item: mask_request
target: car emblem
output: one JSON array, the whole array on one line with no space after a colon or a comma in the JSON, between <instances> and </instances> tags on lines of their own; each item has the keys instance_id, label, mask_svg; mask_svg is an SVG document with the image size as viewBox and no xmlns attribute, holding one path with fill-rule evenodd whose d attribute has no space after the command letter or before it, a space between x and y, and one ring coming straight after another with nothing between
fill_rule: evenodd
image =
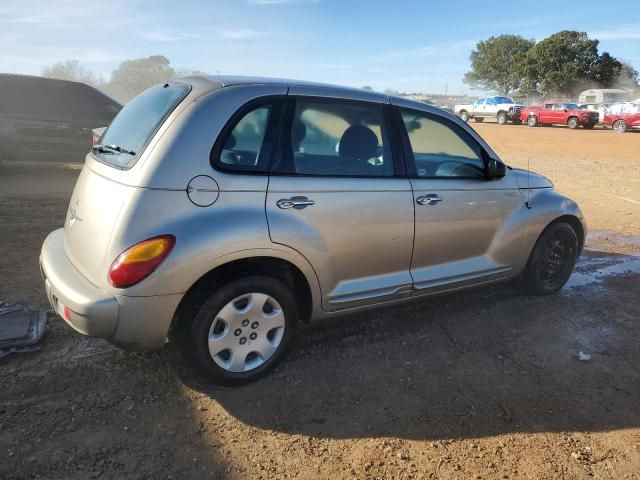
<instances>
[{"instance_id":1,"label":"car emblem","mask_svg":"<svg viewBox=\"0 0 640 480\"><path fill-rule=\"evenodd\" d=\"M79 215L76 209L72 207L70 207L69 212L70 212L69 221L69 225L72 226L77 221L82 223L82 219ZM77 201L76 204L77 206Z\"/></svg>"}]
</instances>

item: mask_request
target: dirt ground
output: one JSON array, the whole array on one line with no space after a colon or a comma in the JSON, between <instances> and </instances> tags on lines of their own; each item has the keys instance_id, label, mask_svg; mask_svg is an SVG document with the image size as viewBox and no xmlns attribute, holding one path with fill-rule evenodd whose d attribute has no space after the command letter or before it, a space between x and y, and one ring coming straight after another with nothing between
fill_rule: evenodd
<instances>
[{"instance_id":1,"label":"dirt ground","mask_svg":"<svg viewBox=\"0 0 640 480\"><path fill-rule=\"evenodd\" d=\"M0 361L0 479L172 478L279 479L290 478L317 479L527 479L640 478L640 134L617 135L605 130L590 131L473 124L509 165L532 168L553 180L559 190L581 202L592 230L584 254L568 286L558 295L542 298L523 296L514 285L501 285L305 326L291 353L272 375L245 388L218 388L181 366L179 355L170 345L159 353L130 353L75 333L57 317L51 319L41 352L11 356ZM0 174L0 300L26 299L47 306L37 264L40 245L48 232L62 224L76 171L31 169ZM589 362L579 361L576 354L583 349L593 356Z\"/></svg>"}]
</instances>

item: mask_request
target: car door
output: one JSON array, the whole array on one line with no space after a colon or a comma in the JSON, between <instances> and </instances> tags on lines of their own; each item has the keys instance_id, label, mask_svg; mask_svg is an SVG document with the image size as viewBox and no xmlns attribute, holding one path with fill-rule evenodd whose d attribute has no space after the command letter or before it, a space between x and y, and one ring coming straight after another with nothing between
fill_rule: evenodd
<instances>
[{"instance_id":1,"label":"car door","mask_svg":"<svg viewBox=\"0 0 640 480\"><path fill-rule=\"evenodd\" d=\"M402 108L399 113L405 140L407 167L411 179L415 205L415 235L411 271L414 282L414 294L420 295L508 278L521 257L521 240L510 234L506 227L513 212L524 205L515 179L507 175L501 178L487 179L486 172L487 154L470 132L447 117L437 114Z\"/></svg>"},{"instance_id":2,"label":"car door","mask_svg":"<svg viewBox=\"0 0 640 480\"><path fill-rule=\"evenodd\" d=\"M540 123L554 123L554 115L553 110L554 104L550 103L545 103L539 113L540 117L539 116Z\"/></svg>"},{"instance_id":3,"label":"car door","mask_svg":"<svg viewBox=\"0 0 640 480\"><path fill-rule=\"evenodd\" d=\"M280 147L274 159L266 201L266 211L271 241L296 249L310 262L318 277L322 293L324 310L330 311L404 298L410 295L412 281L409 270L413 243L414 213L411 186L394 151L387 119L389 106L384 104L384 97L372 95L373 102L330 98L324 90L291 88L288 109L283 126ZM296 91L306 95L295 95Z\"/></svg>"}]
</instances>

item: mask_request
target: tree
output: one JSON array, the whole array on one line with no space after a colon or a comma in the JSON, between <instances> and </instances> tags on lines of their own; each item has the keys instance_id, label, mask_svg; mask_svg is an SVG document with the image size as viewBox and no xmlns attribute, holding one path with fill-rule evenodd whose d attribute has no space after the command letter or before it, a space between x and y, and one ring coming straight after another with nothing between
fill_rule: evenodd
<instances>
[{"instance_id":1,"label":"tree","mask_svg":"<svg viewBox=\"0 0 640 480\"><path fill-rule=\"evenodd\" d=\"M622 87L636 89L640 87L639 80L640 80L638 71L634 69L631 65L625 62L620 62L620 67L617 72L610 86L619 88Z\"/></svg>"},{"instance_id":2,"label":"tree","mask_svg":"<svg viewBox=\"0 0 640 480\"><path fill-rule=\"evenodd\" d=\"M496 91L499 95L508 95L520 87L523 80L522 69L527 52L535 45L535 40L529 40L517 35L501 35L477 42L476 49L472 51L470 56L471 64L471 70L465 74L464 81L473 88Z\"/></svg>"},{"instance_id":3,"label":"tree","mask_svg":"<svg viewBox=\"0 0 640 480\"><path fill-rule=\"evenodd\" d=\"M209 73L198 69L188 68L176 68L175 71L174 78L178 78L197 75L209 75Z\"/></svg>"},{"instance_id":4,"label":"tree","mask_svg":"<svg viewBox=\"0 0 640 480\"><path fill-rule=\"evenodd\" d=\"M42 70L42 76L44 77L64 80L68 80L86 83L95 87L100 86L103 82L102 78L97 75L80 64L79 59L71 59L64 62L57 63L49 66L45 66Z\"/></svg>"},{"instance_id":5,"label":"tree","mask_svg":"<svg viewBox=\"0 0 640 480\"><path fill-rule=\"evenodd\" d=\"M121 101L126 102L141 92L154 85L161 83L166 82L175 77L176 72L170 65L170 61L165 57L161 55L155 55L147 58L135 59L122 62L117 69L112 72L110 82L104 87L105 91Z\"/></svg>"},{"instance_id":6,"label":"tree","mask_svg":"<svg viewBox=\"0 0 640 480\"><path fill-rule=\"evenodd\" d=\"M567 31L561 31L537 43L527 54L524 68L525 82L528 87L547 94L558 95L572 95L581 87L594 82L599 83L599 78L605 78L608 74L603 70L598 71L597 65L600 58L598 54L598 40L589 39L585 32ZM603 68L611 68L611 64L614 59L608 55L603 61Z\"/></svg>"},{"instance_id":7,"label":"tree","mask_svg":"<svg viewBox=\"0 0 640 480\"><path fill-rule=\"evenodd\" d=\"M372 91L373 90L371 86L366 85L362 87L360 87L364 90Z\"/></svg>"}]
</instances>

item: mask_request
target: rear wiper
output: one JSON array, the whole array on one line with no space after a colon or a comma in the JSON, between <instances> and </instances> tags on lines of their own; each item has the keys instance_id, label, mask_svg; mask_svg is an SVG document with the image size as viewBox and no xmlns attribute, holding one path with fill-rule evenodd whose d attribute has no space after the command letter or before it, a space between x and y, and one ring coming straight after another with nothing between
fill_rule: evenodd
<instances>
[{"instance_id":1,"label":"rear wiper","mask_svg":"<svg viewBox=\"0 0 640 480\"><path fill-rule=\"evenodd\" d=\"M128 150L117 145L113 144L105 145L97 144L92 147L92 151L100 153L119 153L128 154L134 156L137 154L134 151Z\"/></svg>"}]
</instances>

